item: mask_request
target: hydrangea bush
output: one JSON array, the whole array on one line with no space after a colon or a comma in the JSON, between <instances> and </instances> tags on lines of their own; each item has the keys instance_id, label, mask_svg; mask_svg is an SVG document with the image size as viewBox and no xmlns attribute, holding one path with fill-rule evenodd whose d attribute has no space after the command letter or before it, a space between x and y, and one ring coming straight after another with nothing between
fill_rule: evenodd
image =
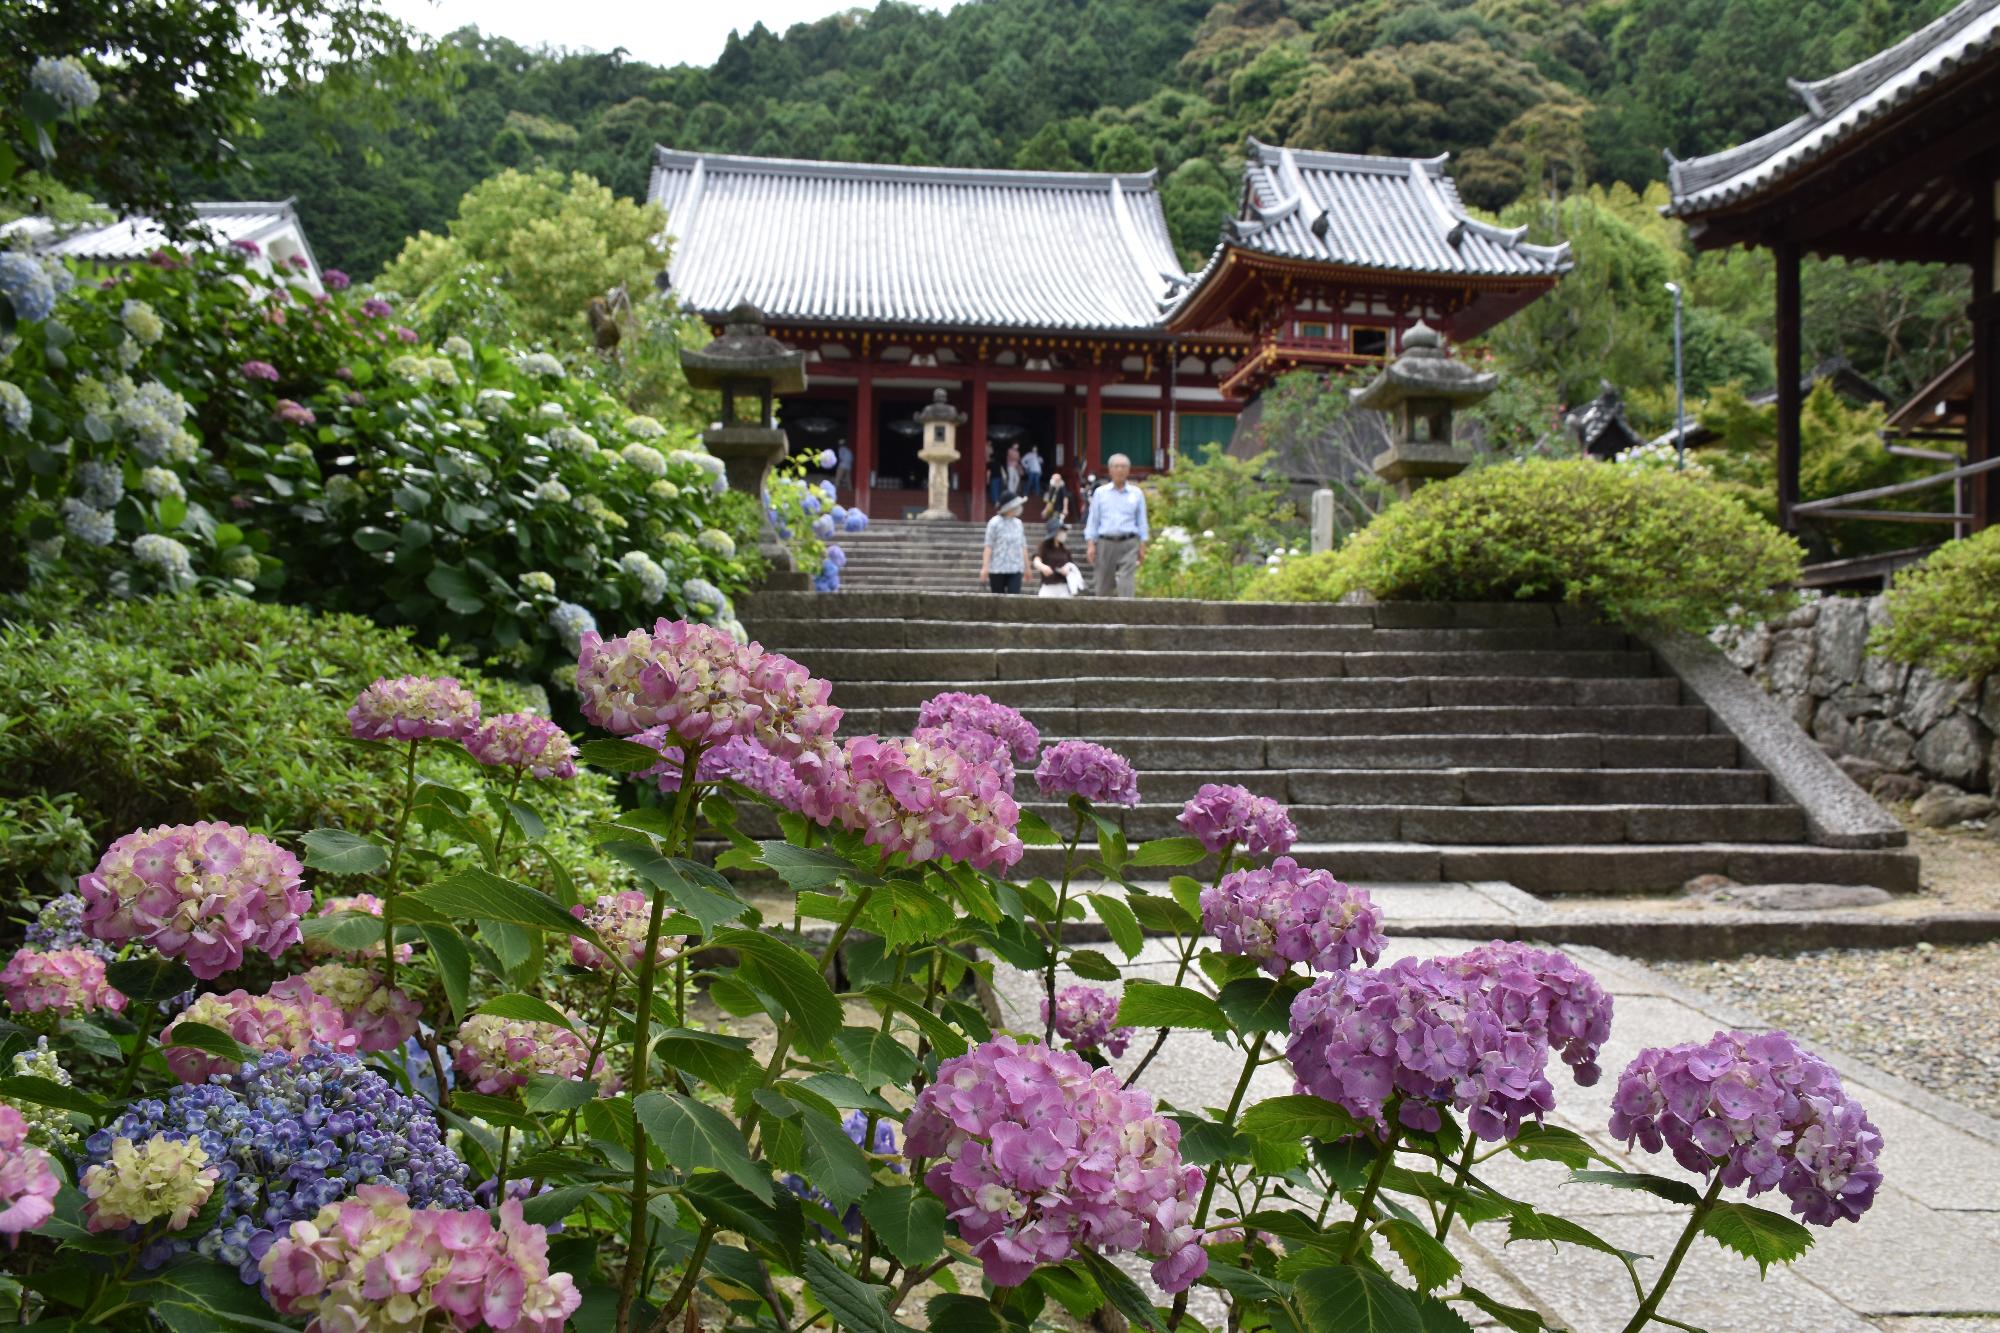
<instances>
[{"instance_id":1,"label":"hydrangea bush","mask_svg":"<svg viewBox=\"0 0 2000 1333\"><path fill-rule=\"evenodd\" d=\"M0 1310L131 1333L151 1327L466 1330L761 1328L1028 1327L1105 1308L1151 1331L1219 1326L1243 1330L1543 1328L1540 1317L1468 1282L1453 1247L1471 1226L1600 1250L1631 1274L1628 1333L1654 1322L1683 1256L1702 1234L1766 1266L1802 1254L1815 1227L1861 1220L1881 1186L1881 1135L1829 1066L1782 1033L1719 1033L1708 1042L1645 1052L1597 1092L1614 1004L1596 980L1562 953L1511 942L1386 963L1383 913L1365 892L1290 857L1297 832L1282 805L1239 788L1205 787L1184 807L1180 834L1131 845L1117 810L1138 803L1141 774L1102 745L1045 738L1029 718L982 695L944 694L921 705L912 737L846 736L830 683L713 625L666 619L614 636L579 634L576 688L594 739L519 712L482 717L476 698L445 676L383 676L323 725L394 760L371 833L324 828L286 839L223 823L135 830L111 844L78 898L50 900L1 978L0 1191ZM1641 1190L1689 1210L1683 1236L1649 1287L1626 1254L1585 1226L1500 1191L1483 1164L1504 1155L1595 1186ZM629 775L660 792L595 831L625 879L599 890L562 870L539 811L586 767ZM1227 1043L1242 1068L1224 1107L1167 1105L1148 1087L1147 1072L1174 1031ZM1684 1177L1592 1169L1599 1150L1548 1119L1561 1097L1605 1097L1615 1137L1672 1158ZM977 1000L1003 963L1037 978L1045 1003L1016 1030ZM1287 1066L1293 1092L1245 1104L1256 1070ZM1015 801L1016 774L1031 771L1060 828ZM439 756L457 756L461 785L418 776ZM1799 1220L1723 1194L1779 1194ZM1169 964L1138 969L1150 934ZM417 839L442 840L447 855L409 856Z\"/></svg>"},{"instance_id":2,"label":"hydrangea bush","mask_svg":"<svg viewBox=\"0 0 2000 1333\"><path fill-rule=\"evenodd\" d=\"M754 503L725 495L720 462L703 452L690 422L662 422L626 409L586 365L452 336L433 348L411 331L414 316L329 269L318 292L299 274L259 275L243 253L161 251L150 260L49 295L46 317L24 324L0 363L0 567L39 579L80 576L119 592L206 587L373 615L539 683L572 659L582 631L664 613L732 623L731 599L757 571ZM68 283L69 274L39 266L38 282Z\"/></svg>"}]
</instances>

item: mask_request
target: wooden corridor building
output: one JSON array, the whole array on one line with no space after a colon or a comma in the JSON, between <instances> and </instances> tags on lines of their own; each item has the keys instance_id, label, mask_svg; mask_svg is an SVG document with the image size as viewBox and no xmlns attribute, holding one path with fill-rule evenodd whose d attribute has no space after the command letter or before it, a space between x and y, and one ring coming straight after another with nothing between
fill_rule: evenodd
<instances>
[{"instance_id":1,"label":"wooden corridor building","mask_svg":"<svg viewBox=\"0 0 2000 1333\"><path fill-rule=\"evenodd\" d=\"M940 387L965 417L953 503L964 517L984 518L989 452L1033 445L1074 484L1121 451L1142 471L1168 469L1181 451L1230 442L1239 410L1277 375L1294 368L1375 364L1396 354L1402 332L1420 319L1455 339L1473 337L1537 298L1569 268L1568 251L1467 216L1441 158L1413 159L1297 151L1249 142L1240 205L1200 273L1184 272L1171 244L1154 175L1027 172L821 162L656 150L649 197L665 207L673 252L662 285L714 327L742 300L762 309L771 333L807 354L810 387L782 405L794 448L852 447L857 491L841 499L883 517L922 503L924 476L914 415Z\"/></svg>"}]
</instances>

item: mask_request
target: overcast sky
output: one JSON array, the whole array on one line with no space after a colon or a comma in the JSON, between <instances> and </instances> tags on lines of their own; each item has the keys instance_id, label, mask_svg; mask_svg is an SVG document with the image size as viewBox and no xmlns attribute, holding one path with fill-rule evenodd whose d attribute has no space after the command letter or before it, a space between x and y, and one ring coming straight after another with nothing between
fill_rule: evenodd
<instances>
[{"instance_id":1,"label":"overcast sky","mask_svg":"<svg viewBox=\"0 0 2000 1333\"><path fill-rule=\"evenodd\" d=\"M636 58L662 65L711 63L719 56L732 29L747 30L760 21L776 32L857 6L840 0L737 0L733 4L711 0L559 0L384 0L385 9L424 31L439 35L470 25L529 46L548 45L607 51L623 46ZM927 0L930 8L949 9L957 0Z\"/></svg>"}]
</instances>

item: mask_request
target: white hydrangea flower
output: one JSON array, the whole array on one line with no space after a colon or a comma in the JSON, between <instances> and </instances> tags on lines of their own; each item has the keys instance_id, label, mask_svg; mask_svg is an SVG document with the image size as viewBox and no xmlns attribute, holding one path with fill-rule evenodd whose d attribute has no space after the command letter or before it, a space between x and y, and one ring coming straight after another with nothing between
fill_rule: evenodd
<instances>
[{"instance_id":1,"label":"white hydrangea flower","mask_svg":"<svg viewBox=\"0 0 2000 1333\"><path fill-rule=\"evenodd\" d=\"M470 362L474 356L474 350L471 343L462 336L453 335L446 338L441 345L441 349L445 355Z\"/></svg>"},{"instance_id":2,"label":"white hydrangea flower","mask_svg":"<svg viewBox=\"0 0 2000 1333\"><path fill-rule=\"evenodd\" d=\"M733 614L729 598L711 583L699 578L691 578L684 581L681 586L682 597L690 610L709 618L722 617Z\"/></svg>"},{"instance_id":3,"label":"white hydrangea flower","mask_svg":"<svg viewBox=\"0 0 2000 1333\"><path fill-rule=\"evenodd\" d=\"M666 428L656 419L647 415L635 415L627 421L625 428L626 433L640 439L657 438L666 434Z\"/></svg>"},{"instance_id":4,"label":"white hydrangea flower","mask_svg":"<svg viewBox=\"0 0 2000 1333\"><path fill-rule=\"evenodd\" d=\"M505 416L511 409L511 405L516 395L510 391L495 389L483 389L478 392L476 400L476 409L481 415L491 419L497 419Z\"/></svg>"},{"instance_id":5,"label":"white hydrangea flower","mask_svg":"<svg viewBox=\"0 0 2000 1333\"><path fill-rule=\"evenodd\" d=\"M56 103L63 112L73 114L90 108L98 101L100 93L98 84L80 62L72 56L56 57L43 56L37 60L30 74L31 85Z\"/></svg>"},{"instance_id":6,"label":"white hydrangea flower","mask_svg":"<svg viewBox=\"0 0 2000 1333\"><path fill-rule=\"evenodd\" d=\"M145 533L134 539L132 546L133 554L141 563L155 567L171 589L182 589L192 584L195 577L189 553L185 545L170 537L155 533Z\"/></svg>"},{"instance_id":7,"label":"white hydrangea flower","mask_svg":"<svg viewBox=\"0 0 2000 1333\"><path fill-rule=\"evenodd\" d=\"M541 403L537 409L538 413L545 418L556 420L563 420L567 414L564 406L560 401L549 400Z\"/></svg>"},{"instance_id":8,"label":"white hydrangea flower","mask_svg":"<svg viewBox=\"0 0 2000 1333\"><path fill-rule=\"evenodd\" d=\"M658 449L642 443L635 442L625 445L619 454L627 464L651 477L660 478L665 476L667 469L667 459Z\"/></svg>"},{"instance_id":9,"label":"white hydrangea flower","mask_svg":"<svg viewBox=\"0 0 2000 1333\"><path fill-rule=\"evenodd\" d=\"M329 507L339 508L355 502L360 497L360 485L350 474L335 474L325 481L322 492L324 501Z\"/></svg>"},{"instance_id":10,"label":"white hydrangea flower","mask_svg":"<svg viewBox=\"0 0 2000 1333\"><path fill-rule=\"evenodd\" d=\"M664 599L669 587L669 579L664 569L655 559L645 552L634 550L626 553L619 561L621 570L640 584L641 599L649 605Z\"/></svg>"},{"instance_id":11,"label":"white hydrangea flower","mask_svg":"<svg viewBox=\"0 0 2000 1333\"><path fill-rule=\"evenodd\" d=\"M222 562L222 571L230 577L247 580L255 578L260 568L260 563L255 553L251 548L239 544L228 551Z\"/></svg>"},{"instance_id":12,"label":"white hydrangea flower","mask_svg":"<svg viewBox=\"0 0 2000 1333\"><path fill-rule=\"evenodd\" d=\"M736 543L731 535L719 529L707 528L698 535L697 542L702 549L721 559L732 559L736 554Z\"/></svg>"},{"instance_id":13,"label":"white hydrangea flower","mask_svg":"<svg viewBox=\"0 0 2000 1333\"><path fill-rule=\"evenodd\" d=\"M556 585L554 577L543 571L536 570L523 572L519 577L518 582L522 589L532 594L548 595L555 593Z\"/></svg>"},{"instance_id":14,"label":"white hydrangea flower","mask_svg":"<svg viewBox=\"0 0 2000 1333\"><path fill-rule=\"evenodd\" d=\"M568 602L559 602L549 613L549 623L567 650L574 653L579 651L582 636L587 633L596 632L597 626L594 618L588 610L577 604ZM573 689L574 669L572 665L570 681Z\"/></svg>"},{"instance_id":15,"label":"white hydrangea flower","mask_svg":"<svg viewBox=\"0 0 2000 1333\"><path fill-rule=\"evenodd\" d=\"M108 510L115 507L124 496L124 477L121 469L114 465L88 459L77 465L74 476L78 497L93 508Z\"/></svg>"},{"instance_id":16,"label":"white hydrangea flower","mask_svg":"<svg viewBox=\"0 0 2000 1333\"><path fill-rule=\"evenodd\" d=\"M648 487L648 493L664 501L671 501L677 499L680 494L680 488L673 481L663 478L651 482Z\"/></svg>"},{"instance_id":17,"label":"white hydrangea flower","mask_svg":"<svg viewBox=\"0 0 2000 1333\"><path fill-rule=\"evenodd\" d=\"M138 343L149 346L159 341L165 331L164 322L149 303L136 299L127 299L122 305L120 318L123 326Z\"/></svg>"},{"instance_id":18,"label":"white hydrangea flower","mask_svg":"<svg viewBox=\"0 0 2000 1333\"><path fill-rule=\"evenodd\" d=\"M122 368L130 370L136 367L142 358L144 350L137 341L128 336L122 339L117 347L115 357Z\"/></svg>"},{"instance_id":19,"label":"white hydrangea flower","mask_svg":"<svg viewBox=\"0 0 2000 1333\"><path fill-rule=\"evenodd\" d=\"M532 493L532 498L539 503L554 505L567 505L572 497L570 490L561 480L551 478L538 485Z\"/></svg>"},{"instance_id":20,"label":"white hydrangea flower","mask_svg":"<svg viewBox=\"0 0 2000 1333\"><path fill-rule=\"evenodd\" d=\"M61 511L64 524L69 534L88 545L96 547L107 547L116 539L116 526L111 514L94 508L76 497L68 497L62 502Z\"/></svg>"},{"instance_id":21,"label":"white hydrangea flower","mask_svg":"<svg viewBox=\"0 0 2000 1333\"><path fill-rule=\"evenodd\" d=\"M33 413L32 405L25 392L9 381L0 381L0 418L12 432L25 433L31 424Z\"/></svg>"},{"instance_id":22,"label":"white hydrangea flower","mask_svg":"<svg viewBox=\"0 0 2000 1333\"><path fill-rule=\"evenodd\" d=\"M142 469L140 486L148 495L158 499L171 498L183 501L186 497L184 486L178 475L168 469L156 466Z\"/></svg>"},{"instance_id":23,"label":"white hydrangea flower","mask_svg":"<svg viewBox=\"0 0 2000 1333\"><path fill-rule=\"evenodd\" d=\"M547 353L538 352L516 354L513 363L519 373L537 376L560 378L564 376L565 370L559 359Z\"/></svg>"},{"instance_id":24,"label":"white hydrangea flower","mask_svg":"<svg viewBox=\"0 0 2000 1333\"><path fill-rule=\"evenodd\" d=\"M155 460L175 450L177 438L191 409L186 400L158 380L136 384L128 377L121 377L112 387L117 423L132 436L134 446L147 460ZM194 443L191 434L187 443Z\"/></svg>"},{"instance_id":25,"label":"white hydrangea flower","mask_svg":"<svg viewBox=\"0 0 2000 1333\"><path fill-rule=\"evenodd\" d=\"M588 432L574 426L560 425L550 430L547 437L549 445L554 448L576 451L587 457L595 456L599 447L596 438Z\"/></svg>"}]
</instances>

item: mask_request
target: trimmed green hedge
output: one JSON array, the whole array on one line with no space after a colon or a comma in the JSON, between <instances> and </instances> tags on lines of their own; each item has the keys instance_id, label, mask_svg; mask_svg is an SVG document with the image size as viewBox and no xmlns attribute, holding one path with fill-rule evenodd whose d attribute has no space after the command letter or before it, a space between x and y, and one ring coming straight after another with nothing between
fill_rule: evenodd
<instances>
[{"instance_id":1,"label":"trimmed green hedge","mask_svg":"<svg viewBox=\"0 0 2000 1333\"><path fill-rule=\"evenodd\" d=\"M453 660L411 645L407 631L387 630L357 616L319 614L288 606L188 596L81 606L68 598L46 596L4 604L0 627L0 881L37 900L93 867L108 842L137 827L209 819L241 823L287 839L316 826L336 825L359 831L380 828L394 818L395 752L349 739L345 711L356 694L378 675L455 674L494 712L525 708L531 700L519 687L482 677ZM588 773L528 797L549 822L562 854L596 881L614 873L587 851L583 828L617 808L611 779ZM428 746L420 771L442 782L468 787L474 761Z\"/></svg>"},{"instance_id":2,"label":"trimmed green hedge","mask_svg":"<svg viewBox=\"0 0 2000 1333\"><path fill-rule=\"evenodd\" d=\"M1976 680L2000 671L2000 528L1990 528L1973 536L1944 544L1922 563L1898 573L1887 595L1888 624L1876 628L1869 645L1876 652L1897 661L1923 666L1941 676Z\"/></svg>"},{"instance_id":3,"label":"trimmed green hedge","mask_svg":"<svg viewBox=\"0 0 2000 1333\"><path fill-rule=\"evenodd\" d=\"M1736 614L1766 618L1789 606L1802 555L1796 542L1704 481L1681 474L1608 465L1588 460L1526 460L1482 468L1420 490L1410 500L1387 509L1336 551L1288 562L1246 591L1246 599L1330 602L1362 591L1384 601L1558 600L1595 605L1613 621L1706 630Z\"/></svg>"}]
</instances>

